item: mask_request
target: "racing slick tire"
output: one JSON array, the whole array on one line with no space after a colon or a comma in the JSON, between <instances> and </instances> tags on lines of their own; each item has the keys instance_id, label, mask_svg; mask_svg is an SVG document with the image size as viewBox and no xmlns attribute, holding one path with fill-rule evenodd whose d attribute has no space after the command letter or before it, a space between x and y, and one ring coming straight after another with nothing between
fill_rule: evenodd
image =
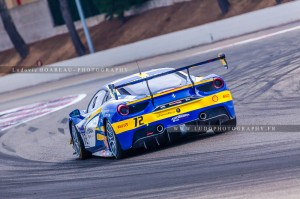
<instances>
[{"instance_id":1,"label":"racing slick tire","mask_svg":"<svg viewBox=\"0 0 300 199\"><path fill-rule=\"evenodd\" d=\"M79 159L84 160L90 158L91 158L92 154L88 151L85 149L84 144L82 138L76 128L74 124L72 122L71 127L72 141L73 147L75 151L75 154Z\"/></svg>"},{"instance_id":2,"label":"racing slick tire","mask_svg":"<svg viewBox=\"0 0 300 199\"><path fill-rule=\"evenodd\" d=\"M106 122L106 127L105 129L107 137L107 140L109 148L113 155L116 159L122 159L124 156L124 151L122 149L118 139L109 121Z\"/></svg>"}]
</instances>

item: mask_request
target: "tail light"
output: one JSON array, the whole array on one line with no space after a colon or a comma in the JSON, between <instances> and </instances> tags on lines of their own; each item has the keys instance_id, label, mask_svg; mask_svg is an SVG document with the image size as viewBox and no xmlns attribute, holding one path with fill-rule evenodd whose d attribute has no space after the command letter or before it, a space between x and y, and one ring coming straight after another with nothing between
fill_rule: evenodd
<instances>
[{"instance_id":1,"label":"tail light","mask_svg":"<svg viewBox=\"0 0 300 199\"><path fill-rule=\"evenodd\" d=\"M117 107L117 111L120 115L125 116L129 114L129 107L126 105L122 104Z\"/></svg>"},{"instance_id":2,"label":"tail light","mask_svg":"<svg viewBox=\"0 0 300 199\"><path fill-rule=\"evenodd\" d=\"M218 77L219 78L214 78L213 81L207 83L201 84L197 87L197 91L198 90L201 92L210 92L218 90L224 87L225 83L223 79Z\"/></svg>"},{"instance_id":3,"label":"tail light","mask_svg":"<svg viewBox=\"0 0 300 199\"><path fill-rule=\"evenodd\" d=\"M223 79L219 78L215 78L213 81L213 84L214 88L219 89L223 87L224 86L224 82Z\"/></svg>"}]
</instances>

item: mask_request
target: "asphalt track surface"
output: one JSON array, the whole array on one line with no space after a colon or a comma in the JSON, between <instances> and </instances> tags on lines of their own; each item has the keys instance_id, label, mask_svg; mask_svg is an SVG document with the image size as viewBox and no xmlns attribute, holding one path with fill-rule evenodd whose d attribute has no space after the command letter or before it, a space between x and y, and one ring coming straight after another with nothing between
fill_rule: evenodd
<instances>
[{"instance_id":1,"label":"asphalt track surface","mask_svg":"<svg viewBox=\"0 0 300 199\"><path fill-rule=\"evenodd\" d=\"M84 161L77 160L72 154L71 146L68 145L68 133L65 119L71 110L78 107L84 109L92 96L101 85L119 77L126 76L126 73L114 74L102 74L90 81L79 82L80 76L40 86L27 91L20 91L9 94L1 95L1 110L7 109L71 94L87 93L88 97L72 106L6 131L0 133L1 148L0 159L0 198L300 198L300 135L299 131L300 119L300 31L297 30L255 42L249 43L222 50L227 54L230 70L224 70L219 64L201 68L193 73L204 75L211 73L221 74L227 82L233 93L238 121L239 125L289 125L286 129L281 126L281 132L264 130L239 130L217 135L210 133L202 135L196 135L178 143L156 149L132 151L126 159L120 160L101 158L94 158ZM177 57L175 61L159 64L155 67L176 67L213 57L219 52L211 52L205 54L183 57Z\"/></svg>"}]
</instances>

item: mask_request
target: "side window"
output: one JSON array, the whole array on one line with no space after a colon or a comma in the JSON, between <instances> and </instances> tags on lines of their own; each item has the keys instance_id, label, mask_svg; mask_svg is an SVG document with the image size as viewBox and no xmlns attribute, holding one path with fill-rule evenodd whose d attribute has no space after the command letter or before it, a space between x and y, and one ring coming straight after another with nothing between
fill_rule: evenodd
<instances>
[{"instance_id":1,"label":"side window","mask_svg":"<svg viewBox=\"0 0 300 199\"><path fill-rule=\"evenodd\" d=\"M99 96L96 96L93 101L92 108L93 110L95 108L98 97Z\"/></svg>"},{"instance_id":2,"label":"side window","mask_svg":"<svg viewBox=\"0 0 300 199\"><path fill-rule=\"evenodd\" d=\"M111 97L109 93L106 94L103 104L104 103L105 103L111 99Z\"/></svg>"},{"instance_id":3,"label":"side window","mask_svg":"<svg viewBox=\"0 0 300 199\"><path fill-rule=\"evenodd\" d=\"M88 113L93 111L101 106L104 100L105 94L106 96L106 91L102 90L100 90L93 98L90 102L87 110Z\"/></svg>"},{"instance_id":4,"label":"side window","mask_svg":"<svg viewBox=\"0 0 300 199\"><path fill-rule=\"evenodd\" d=\"M103 104L104 98L106 95L106 91L103 90L99 91L97 95L96 94L97 98L95 101L95 105L94 109L97 109L98 108Z\"/></svg>"},{"instance_id":5,"label":"side window","mask_svg":"<svg viewBox=\"0 0 300 199\"><path fill-rule=\"evenodd\" d=\"M94 106L95 106L96 97L93 97L88 106L87 111L88 113L92 111Z\"/></svg>"}]
</instances>

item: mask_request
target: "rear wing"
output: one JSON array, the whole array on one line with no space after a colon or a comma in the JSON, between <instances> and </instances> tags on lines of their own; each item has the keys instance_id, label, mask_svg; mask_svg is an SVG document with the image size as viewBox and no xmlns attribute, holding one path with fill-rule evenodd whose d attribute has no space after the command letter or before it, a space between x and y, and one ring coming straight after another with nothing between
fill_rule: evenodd
<instances>
[{"instance_id":1,"label":"rear wing","mask_svg":"<svg viewBox=\"0 0 300 199\"><path fill-rule=\"evenodd\" d=\"M117 89L131 85L137 84L142 82L146 82L147 87L151 96L152 102L153 104L153 95L149 86L148 81L152 79L160 77L174 73L181 71L187 70L187 72L189 79L195 89L195 87L194 82L191 77L189 69L192 68L199 66L201 66L212 62L219 61L221 62L225 69L228 69L228 66L225 54L221 53L215 58L201 62L186 66L176 69L162 73L151 76L144 78L136 80L123 84L119 85L109 84L108 86L111 92L114 96L117 101L118 99L118 95L117 97L116 89Z\"/></svg>"}]
</instances>

